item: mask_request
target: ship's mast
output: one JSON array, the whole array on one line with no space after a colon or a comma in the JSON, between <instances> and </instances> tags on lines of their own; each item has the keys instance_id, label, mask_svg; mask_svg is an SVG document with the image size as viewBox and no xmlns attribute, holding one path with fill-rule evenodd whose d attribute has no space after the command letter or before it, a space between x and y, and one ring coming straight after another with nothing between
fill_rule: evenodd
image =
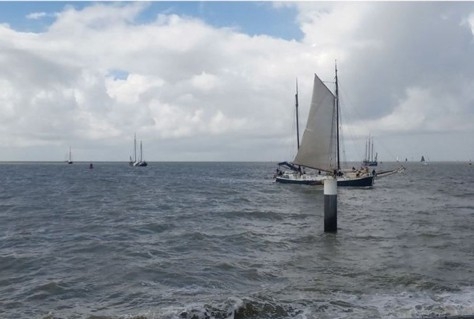
<instances>
[{"instance_id":1,"label":"ship's mast","mask_svg":"<svg viewBox=\"0 0 474 319\"><path fill-rule=\"evenodd\" d=\"M371 160L373 163L374 159L374 146L373 139L372 137L371 144Z\"/></svg>"},{"instance_id":2,"label":"ship's mast","mask_svg":"<svg viewBox=\"0 0 474 319\"><path fill-rule=\"evenodd\" d=\"M136 134L135 132L134 139L134 163L138 162L137 161L137 153L136 138Z\"/></svg>"},{"instance_id":3,"label":"ship's mast","mask_svg":"<svg viewBox=\"0 0 474 319\"><path fill-rule=\"evenodd\" d=\"M297 148L299 151L300 146L299 135L299 119L298 102L298 82L296 78L296 89L295 100L296 118L296 125L297 143Z\"/></svg>"},{"instance_id":4,"label":"ship's mast","mask_svg":"<svg viewBox=\"0 0 474 319\"><path fill-rule=\"evenodd\" d=\"M335 93L336 99L335 97L336 115L336 137L337 157L337 169L339 172L340 168L340 160L339 141L339 104L338 85L337 66L337 62L335 65Z\"/></svg>"},{"instance_id":5,"label":"ship's mast","mask_svg":"<svg viewBox=\"0 0 474 319\"><path fill-rule=\"evenodd\" d=\"M143 157L142 152L143 154L142 149L142 141L140 141L140 162L144 161L143 160Z\"/></svg>"}]
</instances>

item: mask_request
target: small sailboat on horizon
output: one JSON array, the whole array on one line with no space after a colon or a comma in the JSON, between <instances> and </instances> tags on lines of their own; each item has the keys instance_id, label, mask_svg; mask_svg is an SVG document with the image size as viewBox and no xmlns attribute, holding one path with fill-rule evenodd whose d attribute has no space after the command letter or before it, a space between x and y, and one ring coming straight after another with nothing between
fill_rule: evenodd
<instances>
[{"instance_id":1,"label":"small sailboat on horizon","mask_svg":"<svg viewBox=\"0 0 474 319\"><path fill-rule=\"evenodd\" d=\"M140 141L140 157L138 161L137 158L137 152L136 133L134 136L134 157L133 161L131 155L130 158L129 165L135 167L144 167L148 165L146 161L143 160L143 154L142 141Z\"/></svg>"},{"instance_id":2,"label":"small sailboat on horizon","mask_svg":"<svg viewBox=\"0 0 474 319\"><path fill-rule=\"evenodd\" d=\"M365 157L362 163L363 166L377 166L378 164L377 158L379 153L375 153L375 157L374 154L374 145L373 138L369 136L369 137L366 142L365 151Z\"/></svg>"},{"instance_id":3,"label":"small sailboat on horizon","mask_svg":"<svg viewBox=\"0 0 474 319\"><path fill-rule=\"evenodd\" d=\"M428 162L426 161L424 156L422 154L420 162L423 164L421 165L428 165Z\"/></svg>"},{"instance_id":4,"label":"small sailboat on horizon","mask_svg":"<svg viewBox=\"0 0 474 319\"><path fill-rule=\"evenodd\" d=\"M68 160L66 162L69 164L73 164L72 157L71 147L69 147Z\"/></svg>"}]
</instances>

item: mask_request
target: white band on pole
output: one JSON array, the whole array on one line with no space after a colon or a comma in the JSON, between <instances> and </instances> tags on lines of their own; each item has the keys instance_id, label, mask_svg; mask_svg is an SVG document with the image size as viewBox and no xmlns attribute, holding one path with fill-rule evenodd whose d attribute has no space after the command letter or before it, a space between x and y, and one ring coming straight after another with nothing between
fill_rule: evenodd
<instances>
[{"instance_id":1,"label":"white band on pole","mask_svg":"<svg viewBox=\"0 0 474 319\"><path fill-rule=\"evenodd\" d=\"M326 177L328 178L324 179L324 195L337 195L337 181L335 178L331 177Z\"/></svg>"},{"instance_id":2,"label":"white band on pole","mask_svg":"<svg viewBox=\"0 0 474 319\"><path fill-rule=\"evenodd\" d=\"M337 232L337 182L336 177L329 177L324 180L324 232Z\"/></svg>"}]
</instances>

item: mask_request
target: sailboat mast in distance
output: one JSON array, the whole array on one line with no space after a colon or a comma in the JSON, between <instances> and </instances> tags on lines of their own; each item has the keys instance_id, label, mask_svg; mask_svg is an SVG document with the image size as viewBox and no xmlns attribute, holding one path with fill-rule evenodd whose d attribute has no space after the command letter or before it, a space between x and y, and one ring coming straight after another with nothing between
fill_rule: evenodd
<instances>
[{"instance_id":1,"label":"sailboat mast in distance","mask_svg":"<svg viewBox=\"0 0 474 319\"><path fill-rule=\"evenodd\" d=\"M136 132L134 135L134 163L138 162L137 161L137 157L136 142Z\"/></svg>"},{"instance_id":2,"label":"sailboat mast in distance","mask_svg":"<svg viewBox=\"0 0 474 319\"><path fill-rule=\"evenodd\" d=\"M367 138L365 145L365 154L364 161L366 161L368 157L369 152L368 147L369 142Z\"/></svg>"},{"instance_id":3,"label":"sailboat mast in distance","mask_svg":"<svg viewBox=\"0 0 474 319\"><path fill-rule=\"evenodd\" d=\"M297 143L297 149L301 148L300 147L299 134L299 122L298 99L298 81L296 78L296 89L295 100L296 118L296 125Z\"/></svg>"},{"instance_id":4,"label":"sailboat mast in distance","mask_svg":"<svg viewBox=\"0 0 474 319\"><path fill-rule=\"evenodd\" d=\"M337 156L336 154L337 160L337 170L339 171L341 167L340 166L340 161L339 140L339 103L338 86L337 65L337 61L335 64L335 97L336 117L336 144Z\"/></svg>"},{"instance_id":5,"label":"sailboat mast in distance","mask_svg":"<svg viewBox=\"0 0 474 319\"><path fill-rule=\"evenodd\" d=\"M142 167L147 166L147 162L143 160L143 150L142 141L140 140L139 158L137 158L137 147L136 132L134 135L134 158L132 159L131 155L129 165L133 167Z\"/></svg>"},{"instance_id":6,"label":"sailboat mast in distance","mask_svg":"<svg viewBox=\"0 0 474 319\"><path fill-rule=\"evenodd\" d=\"M69 151L67 163L69 164L73 164L72 157L71 147L69 147Z\"/></svg>"},{"instance_id":7,"label":"sailboat mast in distance","mask_svg":"<svg viewBox=\"0 0 474 319\"><path fill-rule=\"evenodd\" d=\"M142 160L143 156L142 145L142 141L140 141L140 162L144 161Z\"/></svg>"}]
</instances>

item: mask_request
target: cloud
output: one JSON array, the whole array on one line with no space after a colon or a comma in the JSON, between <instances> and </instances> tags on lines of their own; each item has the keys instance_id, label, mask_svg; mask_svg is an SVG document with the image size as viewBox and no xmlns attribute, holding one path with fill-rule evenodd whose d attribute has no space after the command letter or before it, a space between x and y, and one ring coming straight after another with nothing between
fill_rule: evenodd
<instances>
[{"instance_id":1,"label":"cloud","mask_svg":"<svg viewBox=\"0 0 474 319\"><path fill-rule=\"evenodd\" d=\"M472 134L474 117L473 42L474 6L469 3L354 3L350 2L318 3L305 2L284 4L298 8L298 21L304 34L302 41L291 41L269 36L250 36L234 28L216 28L199 19L164 11L145 23L140 16L151 7L149 2L91 4L80 10L70 6L55 14L54 22L42 33L19 32L6 25L0 25L0 78L1 146L10 148L45 145L57 150L71 144L78 144L91 149L108 146L128 151L135 131L146 144L157 146L146 153L151 159L167 159L290 160L294 154L294 94L296 77L299 81L301 126L304 126L311 95L313 72L327 82L334 78L334 59L338 61L345 127L360 138L369 133L388 136L403 136L425 132L462 132ZM40 159L55 160L54 152L49 151ZM102 159L129 158L116 153ZM32 13L30 19L43 17L44 13ZM164 154L159 145L173 153Z\"/></svg>"},{"instance_id":2,"label":"cloud","mask_svg":"<svg viewBox=\"0 0 474 319\"><path fill-rule=\"evenodd\" d=\"M338 2L321 4L301 3L299 20L305 33L304 42L312 45L322 64L330 65L330 59L338 58L344 118L347 130L360 137L369 133L386 136L400 134L400 142L410 134L434 133L447 134L462 132L469 134L474 133L474 95L472 90L474 83L472 76L474 69L473 15L474 7L471 3L418 3L406 2L368 3L344 3ZM459 154L467 149L459 142L453 141L459 148ZM441 153L433 148L432 152Z\"/></svg>"},{"instance_id":3,"label":"cloud","mask_svg":"<svg viewBox=\"0 0 474 319\"><path fill-rule=\"evenodd\" d=\"M48 16L49 15L45 12L33 12L35 13L31 13L26 16L27 19L37 20Z\"/></svg>"},{"instance_id":4,"label":"cloud","mask_svg":"<svg viewBox=\"0 0 474 319\"><path fill-rule=\"evenodd\" d=\"M202 136L217 140L234 136L234 143L240 143L257 136L283 136L278 126L291 126L291 120L279 118L278 111L289 106L287 113L291 114L292 85L286 88L286 81L293 82L296 73L292 71L290 77L286 78L286 69L279 66L281 60L288 59L285 52L296 53L297 43L287 46L286 41L264 37L250 37L226 28L214 28L199 20L175 15L158 15L152 23L142 24L135 19L147 7L139 2L126 5L92 5L82 10L76 10L70 7L57 14L57 18L45 33L21 33L4 26L0 31L4 36L1 65L5 68L2 79L8 89L0 96L2 109L10 121L4 123L4 132L15 132L15 139L5 139L6 145L28 145L37 143L70 144L70 140L81 140L85 143L117 143L113 140L129 140L136 130L145 139L159 140ZM276 52L263 50L269 47L276 48ZM284 89L275 93L274 88Z\"/></svg>"}]
</instances>

